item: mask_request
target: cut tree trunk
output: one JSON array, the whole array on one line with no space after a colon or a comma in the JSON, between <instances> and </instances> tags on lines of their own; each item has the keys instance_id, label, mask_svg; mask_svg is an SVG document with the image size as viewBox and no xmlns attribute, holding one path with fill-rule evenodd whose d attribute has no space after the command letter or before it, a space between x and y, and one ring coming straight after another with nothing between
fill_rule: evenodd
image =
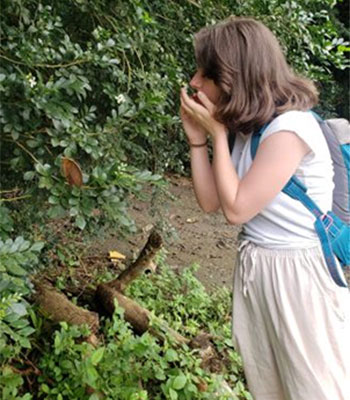
<instances>
[{"instance_id":1,"label":"cut tree trunk","mask_svg":"<svg viewBox=\"0 0 350 400\"><path fill-rule=\"evenodd\" d=\"M162 246L163 242L161 237L157 231L153 230L150 235L145 246L143 248L135 262L119 275L118 278L107 283L106 285L119 291L119 292L123 292L127 286L129 284L147 270L152 269L151 265L155 256Z\"/></svg>"},{"instance_id":2,"label":"cut tree trunk","mask_svg":"<svg viewBox=\"0 0 350 400\"><path fill-rule=\"evenodd\" d=\"M46 282L34 283L35 288L34 301L38 306L41 313L50 320L54 322L66 322L75 325L82 325L86 324L90 329L90 334L85 340L97 348L99 341L96 335L99 328L99 317L97 313L87 310L72 303L64 294L57 291L50 283Z\"/></svg>"},{"instance_id":3,"label":"cut tree trunk","mask_svg":"<svg viewBox=\"0 0 350 400\"><path fill-rule=\"evenodd\" d=\"M40 311L52 321L57 322L65 321L70 324L81 325L85 324L88 325L92 333L96 333L99 327L99 318L97 313L85 309L74 304L63 294L59 292L49 283L37 283L35 286L36 292L35 297L35 301L39 306Z\"/></svg>"},{"instance_id":4,"label":"cut tree trunk","mask_svg":"<svg viewBox=\"0 0 350 400\"><path fill-rule=\"evenodd\" d=\"M96 290L95 295L95 302L100 306L110 315L114 313L116 299L119 306L124 309L124 317L126 321L130 323L138 334L148 331L160 340L164 340L165 336L164 332L171 336L177 344L186 344L194 348L200 348L198 354L202 361L202 367L213 372L219 372L222 368L222 364L214 347L208 340L203 340L204 336L198 338L191 341L180 334L168 326L166 322L156 317L151 316L151 312L141 306L123 294L123 290L135 279L141 275L145 270L149 269L155 255L162 246L162 240L159 234L154 230L149 237L147 242L136 261L132 264L114 280L99 285ZM63 294L58 292L52 285L47 282L35 283L36 292L35 295L35 300L39 307L40 311L56 322L66 321L67 323L79 325L86 324L90 327L92 334L88 339L95 346L98 342L96 335L99 327L99 318L97 313L89 311L74 304ZM235 399L232 390L228 387L227 382L223 381L222 392L215 394L213 398L219 398L222 394L230 396L225 398L231 399ZM153 328L150 324L151 319L155 320L157 328ZM214 360L215 368L211 368L212 364ZM205 346L200 342L206 342Z\"/></svg>"},{"instance_id":5,"label":"cut tree trunk","mask_svg":"<svg viewBox=\"0 0 350 400\"><path fill-rule=\"evenodd\" d=\"M160 329L154 329L150 326L151 312L144 308L134 301L124 295L107 284L103 284L98 286L96 293L97 302L111 315L113 314L115 308L114 304L116 299L119 306L124 309L124 317L127 322L129 322L138 334L142 334L149 330L151 334L164 341L164 336L161 332L166 332L178 343L185 344L189 344L190 341L169 327L166 322L155 317Z\"/></svg>"}]
</instances>

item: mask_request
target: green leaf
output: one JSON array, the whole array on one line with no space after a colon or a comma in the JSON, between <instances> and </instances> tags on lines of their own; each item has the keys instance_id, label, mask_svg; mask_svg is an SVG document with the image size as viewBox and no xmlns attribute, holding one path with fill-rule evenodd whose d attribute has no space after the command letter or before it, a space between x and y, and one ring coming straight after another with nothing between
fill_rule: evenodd
<instances>
[{"instance_id":1,"label":"green leaf","mask_svg":"<svg viewBox=\"0 0 350 400\"><path fill-rule=\"evenodd\" d=\"M39 241L37 242L36 242L31 246L30 251L36 252L40 252L45 245L45 242Z\"/></svg>"},{"instance_id":2,"label":"green leaf","mask_svg":"<svg viewBox=\"0 0 350 400\"><path fill-rule=\"evenodd\" d=\"M30 349L31 347L30 341L26 338L24 337L20 337L19 340L19 342L22 347Z\"/></svg>"},{"instance_id":3,"label":"green leaf","mask_svg":"<svg viewBox=\"0 0 350 400\"><path fill-rule=\"evenodd\" d=\"M32 327L28 326L20 330L19 331L18 333L23 336L30 336L34 331L35 333L35 329Z\"/></svg>"},{"instance_id":4,"label":"green leaf","mask_svg":"<svg viewBox=\"0 0 350 400\"><path fill-rule=\"evenodd\" d=\"M80 215L76 218L75 225L78 227L82 230L85 228L86 224L86 222L83 216Z\"/></svg>"},{"instance_id":5,"label":"green leaf","mask_svg":"<svg viewBox=\"0 0 350 400\"><path fill-rule=\"evenodd\" d=\"M28 181L33 179L35 175L35 172L33 171L26 171L28 172L24 173L23 178L24 180Z\"/></svg>"},{"instance_id":6,"label":"green leaf","mask_svg":"<svg viewBox=\"0 0 350 400\"><path fill-rule=\"evenodd\" d=\"M163 370L158 370L155 374L155 378L161 381L164 381L166 378L166 376Z\"/></svg>"},{"instance_id":7,"label":"green leaf","mask_svg":"<svg viewBox=\"0 0 350 400\"><path fill-rule=\"evenodd\" d=\"M103 356L105 348L103 347L100 348L94 351L91 357L91 361L94 366L96 366L101 360Z\"/></svg>"},{"instance_id":8,"label":"green leaf","mask_svg":"<svg viewBox=\"0 0 350 400\"><path fill-rule=\"evenodd\" d=\"M165 358L167 361L172 362L178 360L178 356L177 352L173 349L168 349L165 354Z\"/></svg>"},{"instance_id":9,"label":"green leaf","mask_svg":"<svg viewBox=\"0 0 350 400\"><path fill-rule=\"evenodd\" d=\"M176 391L171 388L169 388L169 392L170 398L172 400L176 400L178 399L178 395Z\"/></svg>"},{"instance_id":10,"label":"green leaf","mask_svg":"<svg viewBox=\"0 0 350 400\"><path fill-rule=\"evenodd\" d=\"M89 398L89 400L100 400L100 396L96 393L93 393Z\"/></svg>"},{"instance_id":11,"label":"green leaf","mask_svg":"<svg viewBox=\"0 0 350 400\"><path fill-rule=\"evenodd\" d=\"M11 311L19 315L19 316L23 316L27 315L27 311L26 306L22 303L12 303L10 307Z\"/></svg>"},{"instance_id":12,"label":"green leaf","mask_svg":"<svg viewBox=\"0 0 350 400\"><path fill-rule=\"evenodd\" d=\"M87 368L86 373L87 371L87 380L90 385L93 386L98 377L98 374L95 368L91 365L90 364Z\"/></svg>"},{"instance_id":13,"label":"green leaf","mask_svg":"<svg viewBox=\"0 0 350 400\"><path fill-rule=\"evenodd\" d=\"M7 263L6 267L8 272L14 275L19 276L23 276L27 275L27 271L21 267L15 262L10 262L12 263Z\"/></svg>"},{"instance_id":14,"label":"green leaf","mask_svg":"<svg viewBox=\"0 0 350 400\"><path fill-rule=\"evenodd\" d=\"M172 385L173 389L178 390L180 390L184 388L186 384L187 380L186 376L184 375L178 375L174 380Z\"/></svg>"},{"instance_id":15,"label":"green leaf","mask_svg":"<svg viewBox=\"0 0 350 400\"><path fill-rule=\"evenodd\" d=\"M19 137L19 132L13 130L11 133L11 136L14 141L17 141Z\"/></svg>"},{"instance_id":16,"label":"green leaf","mask_svg":"<svg viewBox=\"0 0 350 400\"><path fill-rule=\"evenodd\" d=\"M61 218L65 215L65 211L63 207L59 205L53 207L49 210L49 214L48 212L50 218Z\"/></svg>"},{"instance_id":17,"label":"green leaf","mask_svg":"<svg viewBox=\"0 0 350 400\"><path fill-rule=\"evenodd\" d=\"M49 203L55 205L59 204L59 202L60 202L58 197L54 196L49 196L49 200L48 198Z\"/></svg>"},{"instance_id":18,"label":"green leaf","mask_svg":"<svg viewBox=\"0 0 350 400\"><path fill-rule=\"evenodd\" d=\"M41 384L40 388L43 393L49 394L50 392L50 390L47 384Z\"/></svg>"}]
</instances>

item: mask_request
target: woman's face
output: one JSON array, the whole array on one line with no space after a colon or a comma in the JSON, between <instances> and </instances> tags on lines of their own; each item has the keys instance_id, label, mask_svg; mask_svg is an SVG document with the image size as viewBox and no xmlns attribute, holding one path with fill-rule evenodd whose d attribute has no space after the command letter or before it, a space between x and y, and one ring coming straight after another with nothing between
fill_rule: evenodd
<instances>
[{"instance_id":1,"label":"woman's face","mask_svg":"<svg viewBox=\"0 0 350 400\"><path fill-rule=\"evenodd\" d=\"M217 86L216 85L212 79L207 78L203 75L203 71L200 67L196 72L192 78L190 82L190 85L194 90L203 92L214 105L217 101L219 97L220 91L219 87Z\"/></svg>"}]
</instances>

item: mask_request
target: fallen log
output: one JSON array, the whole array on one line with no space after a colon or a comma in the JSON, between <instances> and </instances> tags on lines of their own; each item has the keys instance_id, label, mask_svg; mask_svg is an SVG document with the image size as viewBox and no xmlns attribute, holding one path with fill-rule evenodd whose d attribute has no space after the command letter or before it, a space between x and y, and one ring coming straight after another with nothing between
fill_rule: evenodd
<instances>
[{"instance_id":1,"label":"fallen log","mask_svg":"<svg viewBox=\"0 0 350 400\"><path fill-rule=\"evenodd\" d=\"M132 264L115 279L106 283L100 284L97 288L95 294L95 303L110 315L114 313L115 299L124 310L124 319L131 324L135 331L139 334L149 331L154 336L161 340L165 340L165 333L171 336L176 343L188 345L193 348L199 349L198 355L202 360L202 367L212 372L218 372L222 370L222 364L214 347L210 342L208 335L195 338L191 341L169 327L167 323L159 318L152 316L151 312L126 296L122 292L131 282L142 274L145 270L149 269L155 255L162 246L161 236L154 230L149 237L137 260ZM41 282L34 285L36 289L35 300L41 312L55 322L65 321L69 323L78 325L87 324L92 333L87 340L96 346L98 342L96 335L99 328L99 319L98 314L75 305L63 294L58 292L50 283ZM220 393L213 394L213 399L225 395L228 400L236 398L226 382L222 381ZM156 329L150 324L151 319L156 322Z\"/></svg>"},{"instance_id":2,"label":"fallen log","mask_svg":"<svg viewBox=\"0 0 350 400\"><path fill-rule=\"evenodd\" d=\"M60 322L64 321L71 324L80 325L86 324L90 329L91 333L87 340L95 346L98 342L96 335L99 328L99 317L97 313L87 310L72 303L64 294L59 292L48 282L34 282L35 292L35 302L38 306L40 312L53 322Z\"/></svg>"},{"instance_id":3,"label":"fallen log","mask_svg":"<svg viewBox=\"0 0 350 400\"><path fill-rule=\"evenodd\" d=\"M153 230L150 235L146 243L135 262L133 263L114 280L111 281L105 284L119 291L119 292L123 292L127 286L144 272L149 269L152 269L151 265L156 254L159 251L163 244L162 238L157 231Z\"/></svg>"},{"instance_id":4,"label":"fallen log","mask_svg":"<svg viewBox=\"0 0 350 400\"><path fill-rule=\"evenodd\" d=\"M124 319L131 324L134 329L138 334L142 334L147 331L159 339L164 340L164 336L161 331L166 332L178 343L185 344L189 344L190 341L178 333L167 325L166 322L156 318L157 321L161 329L157 331L150 326L151 312L144 308L134 301L124 295L107 284L100 284L96 291L96 301L107 311L109 315L113 314L115 307L115 299L124 310Z\"/></svg>"},{"instance_id":5,"label":"fallen log","mask_svg":"<svg viewBox=\"0 0 350 400\"><path fill-rule=\"evenodd\" d=\"M144 308L134 301L130 299L107 284L100 284L96 291L96 299L103 308L112 316L115 309L115 300L117 300L119 306L124 309L124 319L131 324L135 331L139 334L149 331L152 335L161 340L165 339L164 331L171 336L174 341L178 344L186 344L193 348L198 349L198 355L202 361L201 366L208 371L216 373L222 371L223 366L214 347L209 340L211 336L202 332L196 339L189 340L168 326L166 322L158 318L153 316L158 325L157 330L150 326L151 312ZM237 398L225 380L214 374L215 379L220 379L220 390L213 394L213 399L218 399L224 396L228 400L236 400ZM207 389L205 385L201 391L206 391Z\"/></svg>"}]
</instances>

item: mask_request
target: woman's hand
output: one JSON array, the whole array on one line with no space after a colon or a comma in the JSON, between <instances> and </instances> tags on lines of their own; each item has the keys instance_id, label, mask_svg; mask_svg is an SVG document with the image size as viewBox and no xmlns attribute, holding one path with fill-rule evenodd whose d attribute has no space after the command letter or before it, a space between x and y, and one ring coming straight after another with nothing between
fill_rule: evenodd
<instances>
[{"instance_id":1,"label":"woman's hand","mask_svg":"<svg viewBox=\"0 0 350 400\"><path fill-rule=\"evenodd\" d=\"M205 130L194 118L190 116L190 114L186 112L181 101L180 115L185 132L189 142L193 144L197 144L204 143L206 139L207 134Z\"/></svg>"},{"instance_id":2,"label":"woman's hand","mask_svg":"<svg viewBox=\"0 0 350 400\"><path fill-rule=\"evenodd\" d=\"M204 143L207 135L205 130L187 113L186 112L182 106L181 105L180 111L180 115L185 132L189 142L193 144L197 144Z\"/></svg>"},{"instance_id":3,"label":"woman's hand","mask_svg":"<svg viewBox=\"0 0 350 400\"><path fill-rule=\"evenodd\" d=\"M190 98L183 87L181 90L181 114L185 116L188 122L190 122L192 128L196 127L195 128L203 134L207 133L211 135L215 140L216 135L227 134L227 130L225 126L216 120L213 116L215 112L215 106L202 91L197 93L198 101L195 101L191 96ZM190 141L192 139L186 131ZM184 124L185 131L186 130L185 123Z\"/></svg>"}]
</instances>

